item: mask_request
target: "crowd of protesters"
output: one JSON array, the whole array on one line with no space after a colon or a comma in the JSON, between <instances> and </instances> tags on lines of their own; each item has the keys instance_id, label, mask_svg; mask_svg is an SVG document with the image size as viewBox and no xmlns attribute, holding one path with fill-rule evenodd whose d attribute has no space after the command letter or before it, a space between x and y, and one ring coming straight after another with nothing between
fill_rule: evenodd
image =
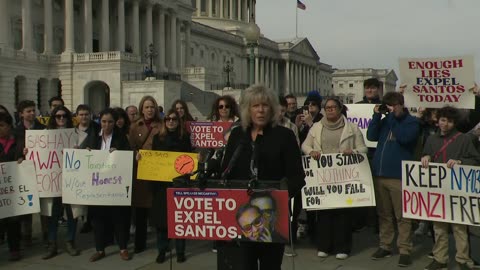
<instances>
[{"instance_id":1,"label":"crowd of protesters","mask_svg":"<svg viewBox=\"0 0 480 270\"><path fill-rule=\"evenodd\" d=\"M381 83L374 78L364 81L365 96L359 103L376 104L367 133L367 140L379 142L376 148L367 148L364 138L358 126L347 121L348 109L339 99L332 97L322 98L316 90L309 92L303 105L299 107L295 95L276 96L272 90L260 85L254 85L245 90L239 102L230 96L221 96L213 104L206 121L233 122L226 147L213 156L221 160L222 172L237 152L235 165L229 171L229 179L249 181L253 179L286 186L293 205L290 242L296 243L298 237L308 237L315 244L318 257L325 258L332 254L339 260L347 260L352 250L352 232L372 224L379 236L379 247L370 258L377 260L392 256L395 235L399 254L398 266L402 267L412 265L412 232L418 222L402 217L402 177L401 164L403 160L418 160L426 168L430 162L444 163L450 168L458 164L480 165L479 136L475 129L480 120L475 113L446 106L440 109L419 109L418 115L411 115L405 104L402 92L388 92L380 99ZM64 221L68 227L64 250L73 257L81 254L75 243L79 218L84 221L80 232L93 231L95 252L90 258L91 263L106 257L105 248L114 242L118 245L121 260L131 260L128 247L131 230L134 235L134 253L142 253L147 247L148 226L155 227L158 253L156 263L163 263L169 250L166 201L166 190L172 183L144 181L136 178L137 163L142 158L139 149L182 152L194 152L186 122L197 120L190 113L186 101L176 99L165 113L153 96L144 96L138 106L132 105L125 108L105 108L95 118L89 106L81 103L72 114L59 96L49 99L50 117L45 127L36 118L36 103L26 100L17 103L17 122L4 106L0 106L0 162L15 161L21 162L28 153L24 143L26 130L75 128L85 137L77 148L112 151L119 150L130 150L135 152L131 206L87 206L63 204L61 197L41 199L41 220L43 240L46 246L45 260L57 256L57 234L59 222ZM302 211L300 190L305 184L301 155L308 155L317 160L324 154L366 153L374 181L376 207L357 209L346 208L310 211ZM281 269L283 255L296 256L291 244L249 242L241 243L228 242L216 242L212 248L224 251L218 253L218 262L237 261L245 269ZM476 263L470 257L468 225L420 222L419 228L430 226L433 237L432 262L425 269L446 269L448 261L448 233L451 226L457 247L455 259L462 269L472 269ZM0 220L1 236L7 235L11 261L21 260L21 245L30 246L32 241L32 214ZM177 263L186 261L186 240L176 239L175 244ZM264 210L255 206L258 212Z\"/></svg>"}]
</instances>

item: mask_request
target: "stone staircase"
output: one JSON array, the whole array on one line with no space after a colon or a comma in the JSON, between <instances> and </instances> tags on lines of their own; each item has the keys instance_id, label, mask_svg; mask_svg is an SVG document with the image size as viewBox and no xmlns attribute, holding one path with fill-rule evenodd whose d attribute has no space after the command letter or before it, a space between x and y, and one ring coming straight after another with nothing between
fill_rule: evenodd
<instances>
[{"instance_id":1,"label":"stone staircase","mask_svg":"<svg viewBox=\"0 0 480 270\"><path fill-rule=\"evenodd\" d=\"M201 121L205 120L211 112L212 104L220 96L214 93L202 90L188 83L189 82L182 81L181 92L181 99L185 101L188 107L190 112L194 118L196 118Z\"/></svg>"}]
</instances>

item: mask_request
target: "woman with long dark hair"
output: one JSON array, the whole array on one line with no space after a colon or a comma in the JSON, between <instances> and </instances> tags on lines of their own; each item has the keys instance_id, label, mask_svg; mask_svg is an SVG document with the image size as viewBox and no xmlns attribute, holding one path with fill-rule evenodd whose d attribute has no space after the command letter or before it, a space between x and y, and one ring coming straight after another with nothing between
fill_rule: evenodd
<instances>
[{"instance_id":1,"label":"woman with long dark hair","mask_svg":"<svg viewBox=\"0 0 480 270\"><path fill-rule=\"evenodd\" d=\"M188 121L194 121L194 119L192 115L190 114L189 109L186 103L182 100L178 99L173 102L171 109L174 109L179 115L181 120L185 123Z\"/></svg>"},{"instance_id":2,"label":"woman with long dark hair","mask_svg":"<svg viewBox=\"0 0 480 270\"><path fill-rule=\"evenodd\" d=\"M184 123L181 121L180 116L174 109L170 109L165 115L163 124L160 132L153 137L152 150L180 152L191 152L192 150L189 133L186 131ZM167 230L168 226L167 221L167 207L166 192L167 188L172 186L171 183L165 182L152 182L152 189L153 199L151 213L151 224L156 227L157 235L157 246L158 250L157 263L163 263L166 258L166 252L168 251L169 241L167 234ZM186 260L185 253L185 239L175 239L177 262L181 263Z\"/></svg>"},{"instance_id":3,"label":"woman with long dark hair","mask_svg":"<svg viewBox=\"0 0 480 270\"><path fill-rule=\"evenodd\" d=\"M40 205L47 205L51 207L51 216L48 217L48 237L49 243L46 254L41 258L46 260L54 257L58 254L57 245L58 221L65 211L67 218L67 225L66 248L67 253L72 256L77 256L81 253L76 248L74 243L77 226L77 219L74 217L71 204L62 204L62 197L55 197L53 198L42 198L46 203ZM53 110L47 124L47 129L57 129L72 128L74 127L73 123L72 114L69 109L63 106L56 106Z\"/></svg>"},{"instance_id":4,"label":"woman with long dark hair","mask_svg":"<svg viewBox=\"0 0 480 270\"><path fill-rule=\"evenodd\" d=\"M130 206L90 206L89 210L92 220L96 250L96 253L89 258L92 263L105 257L105 248L108 236L111 230L110 226L113 225L113 229L115 233L116 242L119 246L121 259L126 260L130 259L127 247L129 235L130 213ZM108 150L111 152L115 150L129 150L131 149L125 133L121 131L116 125L118 117L114 109L109 108L104 110L100 113L100 119L101 131L89 143L89 149Z\"/></svg>"},{"instance_id":5,"label":"woman with long dark hair","mask_svg":"<svg viewBox=\"0 0 480 270\"><path fill-rule=\"evenodd\" d=\"M216 99L216 100L213 104L210 115L209 115L208 119L212 121L227 122L234 122L239 119L237 103L233 97L228 95L224 95Z\"/></svg>"},{"instance_id":6,"label":"woman with long dark hair","mask_svg":"<svg viewBox=\"0 0 480 270\"><path fill-rule=\"evenodd\" d=\"M18 143L17 139L14 135L13 128L13 117L6 111L0 113L0 163L21 160L22 158L22 144ZM0 224L6 231L9 251L10 253L9 261L16 261L21 259L20 248L21 228L20 217L7 217L9 218L0 219Z\"/></svg>"}]
</instances>

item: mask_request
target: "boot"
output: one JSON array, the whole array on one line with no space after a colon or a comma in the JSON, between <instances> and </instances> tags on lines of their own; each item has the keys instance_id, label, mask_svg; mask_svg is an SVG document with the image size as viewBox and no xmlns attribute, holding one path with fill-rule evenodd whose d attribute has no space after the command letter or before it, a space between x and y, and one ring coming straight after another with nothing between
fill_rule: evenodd
<instances>
[{"instance_id":1,"label":"boot","mask_svg":"<svg viewBox=\"0 0 480 270\"><path fill-rule=\"evenodd\" d=\"M77 250L73 242L74 241L67 241L66 243L66 247L65 247L68 254L72 256L78 256L80 253L78 249Z\"/></svg>"},{"instance_id":2,"label":"boot","mask_svg":"<svg viewBox=\"0 0 480 270\"><path fill-rule=\"evenodd\" d=\"M58 254L57 249L57 244L54 242L49 242L48 249L47 247L47 252L42 258L43 260L47 260L52 258L56 256Z\"/></svg>"}]
</instances>

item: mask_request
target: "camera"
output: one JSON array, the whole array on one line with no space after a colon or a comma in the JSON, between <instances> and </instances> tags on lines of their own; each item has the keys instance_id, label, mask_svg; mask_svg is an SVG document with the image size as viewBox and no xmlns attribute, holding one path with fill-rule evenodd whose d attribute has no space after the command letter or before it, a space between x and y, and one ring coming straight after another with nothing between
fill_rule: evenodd
<instances>
[{"instance_id":1,"label":"camera","mask_svg":"<svg viewBox=\"0 0 480 270\"><path fill-rule=\"evenodd\" d=\"M304 114L305 109L306 110L308 111L308 105L304 105L306 106L303 106L297 109L295 113L296 115L300 114Z\"/></svg>"},{"instance_id":2,"label":"camera","mask_svg":"<svg viewBox=\"0 0 480 270\"><path fill-rule=\"evenodd\" d=\"M378 107L378 109L379 113L384 114L388 114L389 112L389 108L388 110L387 104L383 103Z\"/></svg>"}]
</instances>

